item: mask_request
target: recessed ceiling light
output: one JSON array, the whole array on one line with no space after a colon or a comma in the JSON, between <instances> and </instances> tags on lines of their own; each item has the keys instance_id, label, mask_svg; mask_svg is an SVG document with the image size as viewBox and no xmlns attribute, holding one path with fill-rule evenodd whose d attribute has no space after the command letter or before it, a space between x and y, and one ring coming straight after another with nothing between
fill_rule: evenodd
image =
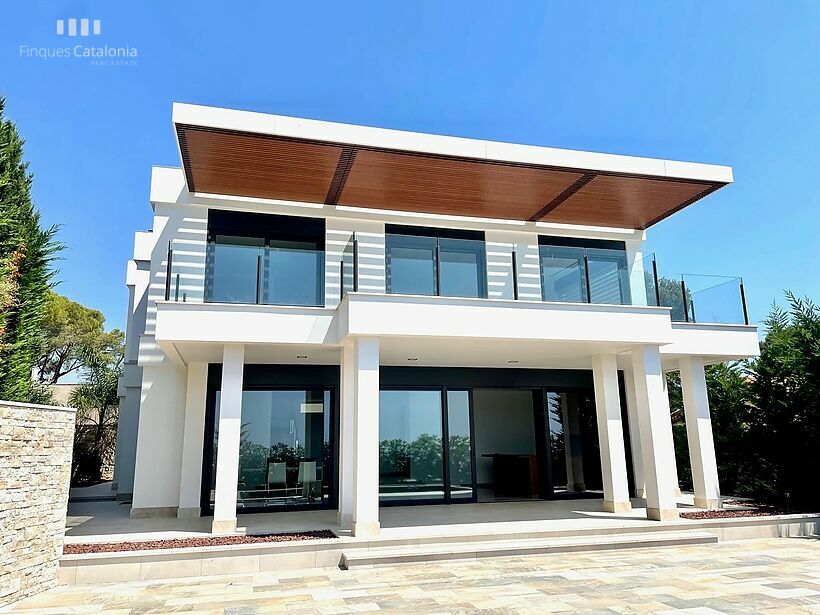
<instances>
[{"instance_id":1,"label":"recessed ceiling light","mask_svg":"<svg viewBox=\"0 0 820 615\"><path fill-rule=\"evenodd\" d=\"M510 364L516 364L520 362L517 360L508 360L507 363Z\"/></svg>"},{"instance_id":2,"label":"recessed ceiling light","mask_svg":"<svg viewBox=\"0 0 820 615\"><path fill-rule=\"evenodd\" d=\"M418 358L416 357L410 357L406 360L411 361L418 361Z\"/></svg>"},{"instance_id":3,"label":"recessed ceiling light","mask_svg":"<svg viewBox=\"0 0 820 615\"><path fill-rule=\"evenodd\" d=\"M296 359L306 359L309 357L306 355L297 355Z\"/></svg>"}]
</instances>

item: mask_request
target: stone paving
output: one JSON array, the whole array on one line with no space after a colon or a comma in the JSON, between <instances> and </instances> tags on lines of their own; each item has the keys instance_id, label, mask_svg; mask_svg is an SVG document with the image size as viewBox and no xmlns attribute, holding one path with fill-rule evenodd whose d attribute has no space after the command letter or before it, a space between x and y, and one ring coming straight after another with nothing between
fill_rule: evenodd
<instances>
[{"instance_id":1,"label":"stone paving","mask_svg":"<svg viewBox=\"0 0 820 615\"><path fill-rule=\"evenodd\" d=\"M725 613L820 613L820 538L792 538L723 543L717 545L595 552L405 565L346 571L330 569L215 577L186 580L119 583L56 588L17 604L12 612L45 614L70 613L108 613L135 614L172 612L244 615L267 613L311 614L386 611L420 614L435 613L664 613L703 615Z\"/></svg>"}]
</instances>

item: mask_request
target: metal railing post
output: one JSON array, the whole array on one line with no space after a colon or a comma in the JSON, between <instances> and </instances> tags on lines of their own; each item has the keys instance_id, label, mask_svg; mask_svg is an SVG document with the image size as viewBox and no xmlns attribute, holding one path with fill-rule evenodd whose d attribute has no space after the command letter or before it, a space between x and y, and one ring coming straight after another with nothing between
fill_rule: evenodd
<instances>
[{"instance_id":1,"label":"metal railing post","mask_svg":"<svg viewBox=\"0 0 820 615\"><path fill-rule=\"evenodd\" d=\"M436 238L435 265L435 292L436 296L440 296L440 246L438 238Z\"/></svg>"},{"instance_id":2,"label":"metal railing post","mask_svg":"<svg viewBox=\"0 0 820 615\"><path fill-rule=\"evenodd\" d=\"M175 290L174 301L178 302L179 300L179 289L180 275L178 272L175 277Z\"/></svg>"},{"instance_id":3,"label":"metal railing post","mask_svg":"<svg viewBox=\"0 0 820 615\"><path fill-rule=\"evenodd\" d=\"M592 304L591 291L591 287L589 273L589 263L588 256L585 251L583 258L584 262L585 285L587 297L587 302Z\"/></svg>"},{"instance_id":4,"label":"metal railing post","mask_svg":"<svg viewBox=\"0 0 820 615\"><path fill-rule=\"evenodd\" d=\"M344 298L345 294L345 280L344 261L343 257L340 261L340 300Z\"/></svg>"},{"instance_id":5,"label":"metal railing post","mask_svg":"<svg viewBox=\"0 0 820 615\"><path fill-rule=\"evenodd\" d=\"M688 310L688 302L685 282L682 278L680 283L682 295L684 316L685 322L690 322ZM692 319L694 322L694 313Z\"/></svg>"},{"instance_id":6,"label":"metal railing post","mask_svg":"<svg viewBox=\"0 0 820 615\"><path fill-rule=\"evenodd\" d=\"M261 304L261 290L262 282L261 284L262 266L262 255L258 255L257 258L256 293L256 304Z\"/></svg>"},{"instance_id":7,"label":"metal railing post","mask_svg":"<svg viewBox=\"0 0 820 615\"><path fill-rule=\"evenodd\" d=\"M519 299L518 272L517 263L517 254L514 248L511 254L512 258L512 275L513 289L514 301Z\"/></svg>"},{"instance_id":8,"label":"metal railing post","mask_svg":"<svg viewBox=\"0 0 820 615\"><path fill-rule=\"evenodd\" d=\"M353 247L353 291L358 293L359 287L359 275L358 271L359 267L358 264L359 260L358 249L358 241L354 232Z\"/></svg>"},{"instance_id":9,"label":"metal railing post","mask_svg":"<svg viewBox=\"0 0 820 615\"><path fill-rule=\"evenodd\" d=\"M172 263L172 258L173 252L171 246L171 242L169 242L168 252L167 252L165 293L164 297L167 302L170 298L171 277Z\"/></svg>"},{"instance_id":10,"label":"metal railing post","mask_svg":"<svg viewBox=\"0 0 820 615\"><path fill-rule=\"evenodd\" d=\"M656 304L657 308L661 306L660 293L659 283L659 279L657 267L657 262L654 256L652 261L653 267L653 273L655 289Z\"/></svg>"},{"instance_id":11,"label":"metal railing post","mask_svg":"<svg viewBox=\"0 0 820 615\"><path fill-rule=\"evenodd\" d=\"M749 324L749 322L745 293L745 289L744 284L741 277L740 284L740 290L744 321L745 326Z\"/></svg>"}]
</instances>

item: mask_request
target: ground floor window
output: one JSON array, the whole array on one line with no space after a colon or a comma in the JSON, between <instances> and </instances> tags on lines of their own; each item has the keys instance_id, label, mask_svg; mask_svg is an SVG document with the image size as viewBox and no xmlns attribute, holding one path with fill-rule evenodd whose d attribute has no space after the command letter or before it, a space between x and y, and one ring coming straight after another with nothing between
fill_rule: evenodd
<instances>
[{"instance_id":1,"label":"ground floor window","mask_svg":"<svg viewBox=\"0 0 820 615\"><path fill-rule=\"evenodd\" d=\"M302 389L298 390L243 390L237 489L237 509L277 509L287 507L324 507L330 495L332 465L330 435L331 398L329 389ZM218 446L220 394L216 391L210 499L211 508L214 500Z\"/></svg>"}]
</instances>

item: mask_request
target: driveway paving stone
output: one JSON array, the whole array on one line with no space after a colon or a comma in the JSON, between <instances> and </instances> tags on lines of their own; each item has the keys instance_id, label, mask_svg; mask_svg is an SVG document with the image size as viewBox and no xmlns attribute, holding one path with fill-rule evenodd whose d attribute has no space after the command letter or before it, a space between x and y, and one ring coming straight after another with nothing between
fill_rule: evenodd
<instances>
[{"instance_id":1,"label":"driveway paving stone","mask_svg":"<svg viewBox=\"0 0 820 615\"><path fill-rule=\"evenodd\" d=\"M267 613L292 613L300 615L372 612L396 612L418 614L501 614L572 613L616 615L650 613L669 615L714 615L744 613L784 614L805 613L820 615L820 538L795 538L724 543L713 545L564 554L414 564L349 570L321 569L168 580L58 587L14 605L10 612L43 614L84 613L126 614L161 613L256 615Z\"/></svg>"}]
</instances>

